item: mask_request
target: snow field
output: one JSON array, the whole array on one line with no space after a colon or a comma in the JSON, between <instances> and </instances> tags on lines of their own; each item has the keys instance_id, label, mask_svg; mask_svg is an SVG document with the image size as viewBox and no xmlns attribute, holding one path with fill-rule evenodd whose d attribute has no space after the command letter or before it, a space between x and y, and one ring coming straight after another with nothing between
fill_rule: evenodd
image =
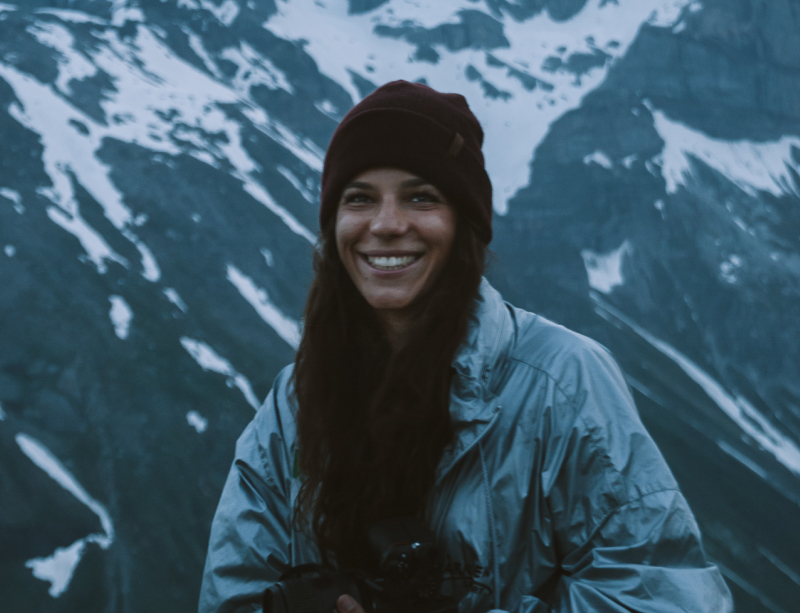
<instances>
[{"instance_id":1,"label":"snow field","mask_svg":"<svg viewBox=\"0 0 800 613\"><path fill-rule=\"evenodd\" d=\"M459 11L481 9L481 5L465 0L394 0L364 15L348 15L346 0L333 0L323 3L312 0L279 0L277 13L264 23L264 27L285 40L304 41L304 49L313 57L321 71L344 87L355 101L361 99L350 70L379 85L400 78L412 81L423 79L435 89L462 93L483 125L486 137L484 147L487 168L494 186L494 209L499 214L507 213L507 200L527 184L533 153L548 131L550 124L566 112L577 107L585 95L603 82L612 62L623 55L644 23L673 24L689 1L623 0L613 3L590 0L581 12L565 22L553 21L545 11L523 23L506 16L499 18L511 47L491 50L491 55L509 67L520 70L554 86L551 91L541 87L527 91L505 66L488 64L486 51L470 48L454 52L436 46L441 59L435 64L414 60L415 45L375 34L374 27L412 24L430 29L444 23L459 23ZM565 70L547 71L541 68L548 57L597 52L608 53L609 61L579 77ZM470 81L464 73L469 65L477 68L486 80L511 95L506 99L486 98L480 81Z\"/></svg>"}]
</instances>

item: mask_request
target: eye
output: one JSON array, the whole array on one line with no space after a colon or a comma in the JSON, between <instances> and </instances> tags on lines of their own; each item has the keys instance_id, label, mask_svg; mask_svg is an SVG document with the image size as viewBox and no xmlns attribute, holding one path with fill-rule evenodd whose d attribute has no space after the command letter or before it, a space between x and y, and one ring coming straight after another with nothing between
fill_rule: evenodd
<instances>
[{"instance_id":1,"label":"eye","mask_svg":"<svg viewBox=\"0 0 800 613\"><path fill-rule=\"evenodd\" d=\"M442 201L438 195L431 191L426 190L422 190L411 193L409 197L412 202L423 203L438 203Z\"/></svg>"},{"instance_id":2,"label":"eye","mask_svg":"<svg viewBox=\"0 0 800 613\"><path fill-rule=\"evenodd\" d=\"M345 193L342 198L342 204L361 204L371 202L371 196L365 192L361 191L357 191L353 190Z\"/></svg>"}]
</instances>

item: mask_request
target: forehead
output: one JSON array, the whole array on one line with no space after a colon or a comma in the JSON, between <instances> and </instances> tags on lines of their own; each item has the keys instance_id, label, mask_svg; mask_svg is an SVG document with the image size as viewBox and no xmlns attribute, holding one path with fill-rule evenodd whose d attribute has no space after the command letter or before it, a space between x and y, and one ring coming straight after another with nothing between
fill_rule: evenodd
<instances>
[{"instance_id":1,"label":"forehead","mask_svg":"<svg viewBox=\"0 0 800 613\"><path fill-rule=\"evenodd\" d=\"M363 171L355 176L344 186L344 190L351 188L397 189L402 188L418 187L422 185L435 186L427 180L415 174L403 169L395 168L376 168Z\"/></svg>"}]
</instances>

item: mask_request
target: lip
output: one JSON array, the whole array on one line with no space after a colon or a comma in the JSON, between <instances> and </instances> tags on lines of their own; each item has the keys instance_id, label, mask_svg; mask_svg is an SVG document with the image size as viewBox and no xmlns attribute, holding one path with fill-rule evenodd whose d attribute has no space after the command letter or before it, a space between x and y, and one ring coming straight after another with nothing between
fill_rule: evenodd
<instances>
[{"instance_id":1,"label":"lip","mask_svg":"<svg viewBox=\"0 0 800 613\"><path fill-rule=\"evenodd\" d=\"M421 257L423 252L419 250L386 250L377 249L373 250L366 250L357 252L364 257L394 257L417 256Z\"/></svg>"}]
</instances>

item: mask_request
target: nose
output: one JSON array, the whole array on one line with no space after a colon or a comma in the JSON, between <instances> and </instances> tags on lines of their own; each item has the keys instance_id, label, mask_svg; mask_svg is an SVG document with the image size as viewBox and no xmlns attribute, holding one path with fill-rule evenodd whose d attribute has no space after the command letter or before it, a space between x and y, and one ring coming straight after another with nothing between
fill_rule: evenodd
<instances>
[{"instance_id":1,"label":"nose","mask_svg":"<svg viewBox=\"0 0 800 613\"><path fill-rule=\"evenodd\" d=\"M390 196L382 200L376 209L375 214L370 223L370 231L377 236L385 237L398 236L404 234L407 230L408 222L403 212L396 199Z\"/></svg>"}]
</instances>

